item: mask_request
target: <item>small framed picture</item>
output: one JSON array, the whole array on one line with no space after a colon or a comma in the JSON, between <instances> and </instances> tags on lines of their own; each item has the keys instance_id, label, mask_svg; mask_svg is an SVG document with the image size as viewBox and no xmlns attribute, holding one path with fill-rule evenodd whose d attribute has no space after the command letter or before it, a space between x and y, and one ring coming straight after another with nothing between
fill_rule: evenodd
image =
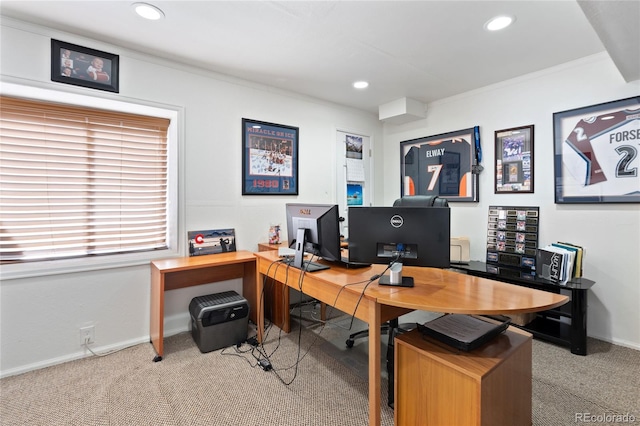
<instances>
[{"instance_id":1,"label":"small framed picture","mask_svg":"<svg viewBox=\"0 0 640 426\"><path fill-rule=\"evenodd\" d=\"M503 130L499 130L495 132L495 157L496 161L495 178L495 193L534 193L533 167L534 125L529 125Z\"/></svg>"},{"instance_id":2,"label":"small framed picture","mask_svg":"<svg viewBox=\"0 0 640 426\"><path fill-rule=\"evenodd\" d=\"M294 127L242 118L242 195L298 195L298 149L299 127Z\"/></svg>"},{"instance_id":3,"label":"small framed picture","mask_svg":"<svg viewBox=\"0 0 640 426\"><path fill-rule=\"evenodd\" d=\"M640 95L630 98L559 112L553 114L554 134L554 143L555 203L640 203L640 145Z\"/></svg>"},{"instance_id":4,"label":"small framed picture","mask_svg":"<svg viewBox=\"0 0 640 426\"><path fill-rule=\"evenodd\" d=\"M112 54L52 39L51 44L51 81L119 93L119 56Z\"/></svg>"},{"instance_id":5,"label":"small framed picture","mask_svg":"<svg viewBox=\"0 0 640 426\"><path fill-rule=\"evenodd\" d=\"M193 256L231 252L236 251L235 232L235 228L231 228L227 229L205 230L188 231L188 236L189 256Z\"/></svg>"}]
</instances>

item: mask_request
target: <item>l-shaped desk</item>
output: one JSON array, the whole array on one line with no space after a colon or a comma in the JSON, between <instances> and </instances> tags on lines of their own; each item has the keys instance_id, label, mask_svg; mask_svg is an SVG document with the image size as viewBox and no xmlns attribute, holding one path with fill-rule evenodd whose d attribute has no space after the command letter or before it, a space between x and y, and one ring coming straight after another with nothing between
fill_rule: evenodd
<instances>
[{"instance_id":1,"label":"l-shaped desk","mask_svg":"<svg viewBox=\"0 0 640 426\"><path fill-rule=\"evenodd\" d=\"M243 278L243 294L251 306L251 319L257 324L258 340L262 341L262 332L264 328L263 275L285 285L297 289L338 310L350 314L367 323L369 328L369 424L373 426L381 425L381 374L380 370L381 342L380 328L382 323L415 310L449 313L476 314L510 314L544 311L563 305L570 299L565 296L441 269L404 267L404 275L413 276L415 284L414 288L400 288L378 285L377 281L367 284L372 277L385 271L384 264L360 269L348 269L333 265L328 270L311 273L305 273L282 263L276 250L254 253L240 251L213 255L153 261L151 267L151 339L157 354L155 360L161 360L164 354L163 339L164 291L235 278ZM288 327L288 316L280 320ZM288 315L288 308L281 311Z\"/></svg>"},{"instance_id":2,"label":"l-shaped desk","mask_svg":"<svg viewBox=\"0 0 640 426\"><path fill-rule=\"evenodd\" d=\"M449 313L474 314L511 314L543 311L563 305L570 299L566 296L518 286L446 270L404 266L403 274L414 278L415 286L411 288L401 288L378 285L377 280L367 285L371 277L384 271L385 265L376 265L360 269L348 269L333 265L327 270L311 273L305 273L282 263L276 251L256 252L258 279L255 295L263 295L263 279L259 276L265 276L290 287L295 288L327 305L349 314L367 323L369 330L369 367L368 371L369 425L376 426L381 423L381 374L380 370L381 342L380 330L382 323L415 310ZM264 330L264 306L259 302L257 311L258 330Z\"/></svg>"}]
</instances>

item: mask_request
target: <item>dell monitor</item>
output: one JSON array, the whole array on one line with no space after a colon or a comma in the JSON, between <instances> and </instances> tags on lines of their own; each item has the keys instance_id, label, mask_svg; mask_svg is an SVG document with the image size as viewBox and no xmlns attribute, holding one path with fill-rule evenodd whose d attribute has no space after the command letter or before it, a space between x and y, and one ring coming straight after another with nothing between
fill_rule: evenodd
<instances>
[{"instance_id":1,"label":"dell monitor","mask_svg":"<svg viewBox=\"0 0 640 426\"><path fill-rule=\"evenodd\" d=\"M339 210L338 205L320 204L298 204L290 203L286 205L287 225L287 231L289 247L293 246L295 253L292 266L310 272L329 268L329 266L308 261L304 261L304 252L311 253L331 262L340 261L341 257L339 220Z\"/></svg>"},{"instance_id":2,"label":"dell monitor","mask_svg":"<svg viewBox=\"0 0 640 426\"><path fill-rule=\"evenodd\" d=\"M393 277L394 267L398 264L423 267L446 268L450 267L450 209L446 207L349 207L349 261L383 264L391 264L391 274ZM414 286L411 277L403 277L402 282L388 282L389 277L383 275L380 284L404 286Z\"/></svg>"}]
</instances>

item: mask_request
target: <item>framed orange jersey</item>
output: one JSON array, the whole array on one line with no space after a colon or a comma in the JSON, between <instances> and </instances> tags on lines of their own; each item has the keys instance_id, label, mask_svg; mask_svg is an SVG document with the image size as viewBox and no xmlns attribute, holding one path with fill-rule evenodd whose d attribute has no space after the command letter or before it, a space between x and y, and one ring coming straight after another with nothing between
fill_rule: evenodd
<instances>
[{"instance_id":1,"label":"framed orange jersey","mask_svg":"<svg viewBox=\"0 0 640 426\"><path fill-rule=\"evenodd\" d=\"M477 174L480 169L481 153L479 131L479 126L473 128L410 140L401 142L401 192L402 196L411 195L436 195L452 201L463 201L478 202L478 187Z\"/></svg>"}]
</instances>

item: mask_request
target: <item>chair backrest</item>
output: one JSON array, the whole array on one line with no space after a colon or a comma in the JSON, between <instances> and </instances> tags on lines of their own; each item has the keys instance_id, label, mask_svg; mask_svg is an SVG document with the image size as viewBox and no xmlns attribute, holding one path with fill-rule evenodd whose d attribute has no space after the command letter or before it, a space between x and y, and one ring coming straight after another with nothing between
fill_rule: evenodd
<instances>
[{"instance_id":1,"label":"chair backrest","mask_svg":"<svg viewBox=\"0 0 640 426\"><path fill-rule=\"evenodd\" d=\"M404 196L396 200L393 205L394 207L398 206L405 207L448 207L448 203L447 199L434 195L415 195L413 196Z\"/></svg>"}]
</instances>

